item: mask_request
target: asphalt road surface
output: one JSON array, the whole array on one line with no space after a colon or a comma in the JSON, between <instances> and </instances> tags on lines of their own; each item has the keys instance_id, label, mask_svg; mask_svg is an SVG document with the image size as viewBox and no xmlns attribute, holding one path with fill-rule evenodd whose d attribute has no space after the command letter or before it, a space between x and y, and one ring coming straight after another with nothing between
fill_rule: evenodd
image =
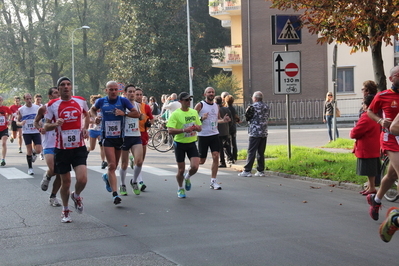
<instances>
[{"instance_id":1,"label":"asphalt road surface","mask_svg":"<svg viewBox=\"0 0 399 266\"><path fill-rule=\"evenodd\" d=\"M60 221L61 208L48 206L49 192L40 191L40 182L45 169L44 161L37 160L34 165L35 175L28 177L25 154L17 154L17 144L8 144L7 166L0 168L0 265L250 265L395 265L394 251L399 242L399 236L394 237L388 245L380 240L378 230L387 209L398 204L384 201L379 221L374 221L369 217L367 200L355 191L336 188L325 184L273 176L261 177L239 177L232 168L221 169L218 178L223 190L217 191L209 189L210 175L210 163L209 159L198 174L192 177L192 188L185 199L177 199L177 185L175 179L176 169L173 152L161 153L149 150L143 170L144 181L149 188L136 197L130 189L120 205L115 206L101 178L100 159L97 151L91 153L88 160L88 183L82 195L85 209L82 215L72 212L73 223L63 225ZM328 139L326 130L324 126L299 127L292 130L292 144L316 147L325 144ZM268 144L286 144L286 131L282 128L270 128ZM239 148L246 148L248 137L245 130L239 130ZM340 131L341 136L347 136L350 128ZM134 172L129 168L129 175Z\"/></svg>"}]
</instances>

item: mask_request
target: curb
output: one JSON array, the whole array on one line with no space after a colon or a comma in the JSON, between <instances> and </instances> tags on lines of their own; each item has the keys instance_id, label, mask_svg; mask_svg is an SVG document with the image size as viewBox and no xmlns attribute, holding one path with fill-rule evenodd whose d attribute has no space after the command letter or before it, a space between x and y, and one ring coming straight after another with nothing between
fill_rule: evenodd
<instances>
[{"instance_id":1,"label":"curb","mask_svg":"<svg viewBox=\"0 0 399 266\"><path fill-rule=\"evenodd\" d=\"M307 181L324 184L328 185L332 187L350 190L357 191L361 191L364 187L361 185L351 183L339 181L334 181L325 179L315 178L290 174L278 172L270 171L264 171L267 176L277 176L285 178L297 179ZM231 164L231 168L239 172L241 172L244 170L243 165Z\"/></svg>"}]
</instances>

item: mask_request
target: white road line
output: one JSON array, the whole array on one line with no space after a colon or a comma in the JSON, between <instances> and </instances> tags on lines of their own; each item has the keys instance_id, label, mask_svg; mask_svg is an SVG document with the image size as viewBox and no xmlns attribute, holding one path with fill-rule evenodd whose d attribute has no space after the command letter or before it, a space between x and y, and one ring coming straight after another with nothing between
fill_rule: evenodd
<instances>
[{"instance_id":1,"label":"white road line","mask_svg":"<svg viewBox=\"0 0 399 266\"><path fill-rule=\"evenodd\" d=\"M1 175L8 179L21 179L34 178L34 176L30 175L29 175L25 172L21 171L14 167L9 167L11 168L1 168L0 171L0 175Z\"/></svg>"},{"instance_id":2,"label":"white road line","mask_svg":"<svg viewBox=\"0 0 399 266\"><path fill-rule=\"evenodd\" d=\"M200 166L198 171L196 172L198 173L206 175L211 176L211 169L201 168L201 166ZM232 175L229 173L218 171L217 175ZM174 168L177 168L177 165L167 165Z\"/></svg>"},{"instance_id":3,"label":"white road line","mask_svg":"<svg viewBox=\"0 0 399 266\"><path fill-rule=\"evenodd\" d=\"M145 172L160 176L176 176L176 172L174 172L158 168L144 165L142 169L143 172Z\"/></svg>"}]
</instances>

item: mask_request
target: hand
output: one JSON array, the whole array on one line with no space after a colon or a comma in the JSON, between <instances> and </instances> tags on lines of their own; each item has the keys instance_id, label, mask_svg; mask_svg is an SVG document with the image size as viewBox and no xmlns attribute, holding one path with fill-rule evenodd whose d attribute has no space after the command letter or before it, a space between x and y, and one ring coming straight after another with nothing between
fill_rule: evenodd
<instances>
[{"instance_id":1,"label":"hand","mask_svg":"<svg viewBox=\"0 0 399 266\"><path fill-rule=\"evenodd\" d=\"M208 118L208 114L210 113L204 113L202 117L202 120L204 120Z\"/></svg>"},{"instance_id":2,"label":"hand","mask_svg":"<svg viewBox=\"0 0 399 266\"><path fill-rule=\"evenodd\" d=\"M389 128L392 122L392 119L389 118L385 118L381 120L380 125L383 127Z\"/></svg>"},{"instance_id":3,"label":"hand","mask_svg":"<svg viewBox=\"0 0 399 266\"><path fill-rule=\"evenodd\" d=\"M223 120L226 122L230 122L231 120L229 116L227 115L229 114L225 114L225 117L224 115Z\"/></svg>"},{"instance_id":4,"label":"hand","mask_svg":"<svg viewBox=\"0 0 399 266\"><path fill-rule=\"evenodd\" d=\"M102 119L101 117L96 117L94 121L96 124L100 124L100 123Z\"/></svg>"},{"instance_id":5,"label":"hand","mask_svg":"<svg viewBox=\"0 0 399 266\"><path fill-rule=\"evenodd\" d=\"M65 121L61 118L58 118L55 123L57 127L58 126L61 126L64 122Z\"/></svg>"}]
</instances>

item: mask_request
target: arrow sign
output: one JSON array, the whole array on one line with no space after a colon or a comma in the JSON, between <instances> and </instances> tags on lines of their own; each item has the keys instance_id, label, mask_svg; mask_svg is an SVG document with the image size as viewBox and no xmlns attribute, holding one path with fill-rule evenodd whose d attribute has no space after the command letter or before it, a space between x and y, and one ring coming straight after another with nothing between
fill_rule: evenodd
<instances>
[{"instance_id":1,"label":"arrow sign","mask_svg":"<svg viewBox=\"0 0 399 266\"><path fill-rule=\"evenodd\" d=\"M274 94L297 94L301 93L301 86L300 55L300 51L288 51L284 52L273 52L273 61L274 67L273 76L274 90Z\"/></svg>"}]
</instances>

